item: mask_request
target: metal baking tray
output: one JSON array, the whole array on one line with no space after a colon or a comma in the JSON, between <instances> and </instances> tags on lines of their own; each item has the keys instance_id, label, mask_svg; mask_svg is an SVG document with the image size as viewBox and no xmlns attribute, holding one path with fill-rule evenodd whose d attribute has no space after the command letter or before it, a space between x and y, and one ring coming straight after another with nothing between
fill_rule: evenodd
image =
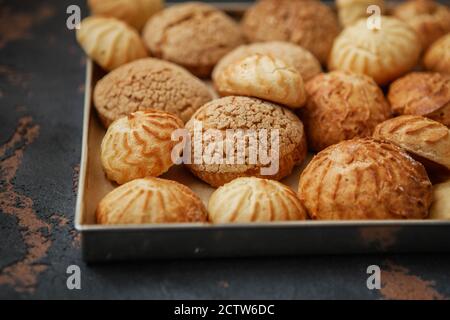
<instances>
[{"instance_id":1,"label":"metal baking tray","mask_svg":"<svg viewBox=\"0 0 450 320\"><path fill-rule=\"evenodd\" d=\"M323 221L302 221L213 225L201 223L128 225L99 225L95 223L95 209L101 198L116 186L105 178L100 161L100 144L105 131L98 118L92 104L92 92L96 83L104 74L100 67L88 59L86 70L86 77L82 147L75 221L75 227L81 234L83 260L90 262L149 259L261 256L270 256L312 254L334 254L392 252L437 252L450 251L450 221L442 220ZM196 178L181 166L175 166L161 177L178 181L192 188L206 204L209 197L214 189ZM291 175L282 181L295 190L303 166L295 169Z\"/></svg>"}]
</instances>

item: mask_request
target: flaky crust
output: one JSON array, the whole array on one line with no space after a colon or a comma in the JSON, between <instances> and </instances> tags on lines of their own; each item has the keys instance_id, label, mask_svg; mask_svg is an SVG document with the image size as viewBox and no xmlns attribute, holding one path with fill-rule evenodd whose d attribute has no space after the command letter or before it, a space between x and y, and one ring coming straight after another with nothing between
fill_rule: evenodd
<instances>
[{"instance_id":1,"label":"flaky crust","mask_svg":"<svg viewBox=\"0 0 450 320\"><path fill-rule=\"evenodd\" d=\"M321 66L319 62L312 53L300 46L284 41L271 41L267 42L259 42L246 45L242 45L236 48L223 57L217 64L214 69L212 75L213 80L216 81L217 75L221 73L225 67L248 56L256 53L263 54L267 54L280 59L296 69L301 75L305 82L321 72Z\"/></svg>"},{"instance_id":2,"label":"flaky crust","mask_svg":"<svg viewBox=\"0 0 450 320\"><path fill-rule=\"evenodd\" d=\"M264 99L293 108L299 108L304 105L306 98L303 80L301 75L297 70L280 59L270 55L256 53L243 58L227 65L220 73L216 74L214 85L217 91L221 96L234 95L252 96Z\"/></svg>"},{"instance_id":3,"label":"flaky crust","mask_svg":"<svg viewBox=\"0 0 450 320\"><path fill-rule=\"evenodd\" d=\"M419 116L404 115L385 121L377 126L374 132L374 138L389 141L401 147L409 152L442 165L450 169L450 132L448 128L442 124L433 120Z\"/></svg>"},{"instance_id":4,"label":"flaky crust","mask_svg":"<svg viewBox=\"0 0 450 320\"><path fill-rule=\"evenodd\" d=\"M433 200L432 204L430 208L430 219L443 219L447 220L450 219L450 180L442 183L434 185L433 188Z\"/></svg>"},{"instance_id":5,"label":"flaky crust","mask_svg":"<svg viewBox=\"0 0 450 320\"><path fill-rule=\"evenodd\" d=\"M269 137L274 129L279 130L279 171L272 175L261 175L261 168L271 166L263 164L259 161L252 165L247 152L243 164L209 164L205 163L199 164L192 163L186 166L198 177L216 188L238 177L251 176L278 180L290 174L294 166L303 162L306 156L307 148L303 125L296 115L290 111L278 105L255 98L231 96L211 101L199 109L185 126L189 131L192 141L194 141L194 120L201 121L203 130L212 129L219 129L224 140L226 140L226 129L233 129L252 130L266 129ZM203 150L214 143L207 139L203 139ZM233 156L237 154L238 144L232 143ZM271 149L271 141L266 141L270 149ZM246 140L246 148L248 151L248 144ZM194 148L194 142L191 147Z\"/></svg>"},{"instance_id":6,"label":"flaky crust","mask_svg":"<svg viewBox=\"0 0 450 320\"><path fill-rule=\"evenodd\" d=\"M420 55L421 49L421 45L415 32L405 23L397 19L385 16L381 16L381 29L369 29L366 24L366 19L361 19L343 30L341 34L337 37L333 45L328 65L330 70L345 70L367 75L372 77L378 84L383 85L399 77L411 69L416 65Z\"/></svg>"},{"instance_id":7,"label":"flaky crust","mask_svg":"<svg viewBox=\"0 0 450 320\"><path fill-rule=\"evenodd\" d=\"M311 218L325 220L382 219L422 219L427 217L432 198L432 187L424 167L400 148L390 143L366 138L360 139L347 140L331 146L317 154L302 173L299 184L299 197Z\"/></svg>"},{"instance_id":8,"label":"flaky crust","mask_svg":"<svg viewBox=\"0 0 450 320\"><path fill-rule=\"evenodd\" d=\"M334 71L329 73L316 76L305 85L308 97L306 106L301 111L301 118L304 123L309 147L316 151L319 151L338 142L358 137L366 137L371 136L376 125L382 122L390 117L390 108L381 90L371 77L343 71Z\"/></svg>"},{"instance_id":9,"label":"flaky crust","mask_svg":"<svg viewBox=\"0 0 450 320\"><path fill-rule=\"evenodd\" d=\"M392 83L389 89L388 95L388 99L394 112L398 114L421 115L442 123L447 126L450 126L450 75L428 72L412 72Z\"/></svg>"},{"instance_id":10,"label":"flaky crust","mask_svg":"<svg viewBox=\"0 0 450 320\"><path fill-rule=\"evenodd\" d=\"M450 31L450 9L446 6L430 0L411 0L400 4L394 9L393 14L400 19L404 20L407 23L415 30L419 37L423 49L427 48L435 41Z\"/></svg>"},{"instance_id":11,"label":"flaky crust","mask_svg":"<svg viewBox=\"0 0 450 320\"><path fill-rule=\"evenodd\" d=\"M84 19L81 23L80 29L77 30L76 35L78 42L88 56L92 59L104 69L109 71L134 60L146 57L148 55L144 45L138 33L132 28L125 23L117 19L97 16L92 16Z\"/></svg>"},{"instance_id":12,"label":"flaky crust","mask_svg":"<svg viewBox=\"0 0 450 320\"><path fill-rule=\"evenodd\" d=\"M385 6L383 0L336 0L336 4L338 11L338 16L340 23L344 26L348 26L352 24L361 18L368 17L367 8L372 5L377 5L380 9L380 13L383 14Z\"/></svg>"},{"instance_id":13,"label":"flaky crust","mask_svg":"<svg viewBox=\"0 0 450 320\"><path fill-rule=\"evenodd\" d=\"M209 76L215 64L227 53L244 42L239 27L232 19L222 12L209 5L195 2L174 5L153 16L147 23L143 31L143 39L149 49L154 56L176 63L183 66L199 77Z\"/></svg>"},{"instance_id":14,"label":"flaky crust","mask_svg":"<svg viewBox=\"0 0 450 320\"><path fill-rule=\"evenodd\" d=\"M202 202L194 192L187 187L175 181L168 180L151 177L140 179L136 179L120 186L109 193L102 199L98 205L96 212L96 219L98 224L132 224L165 223L200 222L207 222L207 212Z\"/></svg>"},{"instance_id":15,"label":"flaky crust","mask_svg":"<svg viewBox=\"0 0 450 320\"><path fill-rule=\"evenodd\" d=\"M213 223L235 223L258 222L283 221L292 220L304 220L307 216L306 212L296 194L286 186L276 181L251 177L242 177L234 180L217 189L211 196L208 203L208 211L209 221Z\"/></svg>"},{"instance_id":16,"label":"flaky crust","mask_svg":"<svg viewBox=\"0 0 450 320\"><path fill-rule=\"evenodd\" d=\"M427 51L424 57L424 64L427 70L449 74L450 74L450 33L440 38L435 42L431 46Z\"/></svg>"},{"instance_id":17,"label":"flaky crust","mask_svg":"<svg viewBox=\"0 0 450 320\"><path fill-rule=\"evenodd\" d=\"M109 127L102 141L101 148L101 162L108 179L116 181L119 185L135 179L150 176L159 176L168 170L173 164L171 157L172 149L176 143L170 138L173 131L184 126L182 120L171 114L156 110L147 110L132 113L127 116L114 121Z\"/></svg>"},{"instance_id":18,"label":"flaky crust","mask_svg":"<svg viewBox=\"0 0 450 320\"><path fill-rule=\"evenodd\" d=\"M299 45L305 48L314 54L317 59L322 63L326 62L335 37L339 32L339 27L337 19L335 15L329 7L317 1L308 0L302 1L280 0L263 0L258 2L247 10L242 22L242 27L246 37L253 42L280 40L281 41L288 41Z\"/></svg>"},{"instance_id":19,"label":"flaky crust","mask_svg":"<svg viewBox=\"0 0 450 320\"><path fill-rule=\"evenodd\" d=\"M94 104L103 123L106 127L113 121L132 112L151 108L169 112L176 115L186 122L199 107L213 98L207 86L201 81L182 68L172 63L152 58L147 58L136 61L123 66L109 73L96 84L94 92Z\"/></svg>"}]
</instances>

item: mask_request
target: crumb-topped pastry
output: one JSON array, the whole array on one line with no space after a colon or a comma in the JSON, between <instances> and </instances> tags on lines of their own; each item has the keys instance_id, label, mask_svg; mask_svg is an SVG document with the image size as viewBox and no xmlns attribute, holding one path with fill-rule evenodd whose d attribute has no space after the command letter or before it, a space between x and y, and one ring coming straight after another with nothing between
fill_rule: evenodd
<instances>
[{"instance_id":1,"label":"crumb-topped pastry","mask_svg":"<svg viewBox=\"0 0 450 320\"><path fill-rule=\"evenodd\" d=\"M331 146L320 152L313 158L301 175L299 185L299 197L311 218L323 220L384 219L422 219L427 217L432 198L432 185L423 166L412 158L400 148L390 143L366 138L360 139L347 140Z\"/></svg>"},{"instance_id":2,"label":"crumb-topped pastry","mask_svg":"<svg viewBox=\"0 0 450 320\"><path fill-rule=\"evenodd\" d=\"M213 98L207 86L200 80L181 67L166 61L152 58L146 58L125 65L109 73L96 84L94 92L94 104L104 125L108 127L111 122L132 112L151 108L173 113L186 122L197 109Z\"/></svg>"},{"instance_id":3,"label":"crumb-topped pastry","mask_svg":"<svg viewBox=\"0 0 450 320\"><path fill-rule=\"evenodd\" d=\"M424 64L427 70L443 73L450 74L450 33L440 38L435 42L431 46L427 51L424 57Z\"/></svg>"},{"instance_id":4,"label":"crumb-topped pastry","mask_svg":"<svg viewBox=\"0 0 450 320\"><path fill-rule=\"evenodd\" d=\"M165 223L202 222L207 222L207 211L199 197L189 188L175 181L168 180L151 177L140 179L136 179L120 186L109 193L102 199L98 205L96 212L96 219L98 224L132 224Z\"/></svg>"},{"instance_id":5,"label":"crumb-topped pastry","mask_svg":"<svg viewBox=\"0 0 450 320\"><path fill-rule=\"evenodd\" d=\"M297 196L291 189L279 182L272 180L263 179L252 177L242 177L234 180L217 189L211 196L208 203L208 211L209 221L213 223L237 223L300 220L306 219L306 212Z\"/></svg>"},{"instance_id":6,"label":"crumb-topped pastry","mask_svg":"<svg viewBox=\"0 0 450 320\"><path fill-rule=\"evenodd\" d=\"M367 11L368 7L373 5L378 6L382 15L384 12L384 0L336 0L336 4L338 11L338 16L340 23L344 26L348 26L352 24L361 18L368 17L369 13Z\"/></svg>"}]
</instances>

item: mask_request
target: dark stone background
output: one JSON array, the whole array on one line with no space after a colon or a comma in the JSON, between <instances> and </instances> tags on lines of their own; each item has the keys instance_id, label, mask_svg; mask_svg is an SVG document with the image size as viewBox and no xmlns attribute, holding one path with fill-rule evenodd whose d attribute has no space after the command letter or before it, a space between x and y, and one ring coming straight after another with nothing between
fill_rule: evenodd
<instances>
[{"instance_id":1,"label":"dark stone background","mask_svg":"<svg viewBox=\"0 0 450 320\"><path fill-rule=\"evenodd\" d=\"M292 258L242 259L149 262L100 265L87 265L81 260L79 235L73 230L73 223L78 167L80 158L85 66L85 59L75 40L74 33L65 27L67 5L79 4L86 15L84 1L68 0L31 0L9 1L0 0L0 298L60 298L69 299L116 298L183 299L210 298L221 299L260 298L264 299L323 298L377 299L384 298L450 298L450 255L378 255L356 256L307 256ZM366 286L366 267L377 263L382 269L382 290L369 291ZM66 286L66 268L73 264L80 265L82 272L82 289L70 291Z\"/></svg>"}]
</instances>

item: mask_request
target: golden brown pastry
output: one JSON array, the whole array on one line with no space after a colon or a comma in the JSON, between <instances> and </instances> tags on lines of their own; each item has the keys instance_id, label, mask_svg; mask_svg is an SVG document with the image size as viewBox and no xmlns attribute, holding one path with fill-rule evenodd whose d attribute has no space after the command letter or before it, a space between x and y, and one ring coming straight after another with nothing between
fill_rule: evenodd
<instances>
[{"instance_id":1,"label":"golden brown pastry","mask_svg":"<svg viewBox=\"0 0 450 320\"><path fill-rule=\"evenodd\" d=\"M432 204L430 208L430 219L443 219L447 220L450 219L450 180L433 186L433 200Z\"/></svg>"},{"instance_id":2,"label":"golden brown pastry","mask_svg":"<svg viewBox=\"0 0 450 320\"><path fill-rule=\"evenodd\" d=\"M421 45L415 32L405 23L397 19L385 16L381 16L381 29L368 29L366 19L360 19L354 24L344 29L340 35L336 38L331 52L328 66L330 70L345 70L368 75L372 77L378 84L383 85L399 77L411 69L417 64L421 50Z\"/></svg>"},{"instance_id":3,"label":"golden brown pastry","mask_svg":"<svg viewBox=\"0 0 450 320\"><path fill-rule=\"evenodd\" d=\"M259 222L281 221L294 220L305 220L307 216L306 212L296 194L286 186L281 183L276 181L251 177L242 177L234 180L217 189L211 196L208 203L208 211L209 221L213 223L236 223Z\"/></svg>"},{"instance_id":4,"label":"golden brown pastry","mask_svg":"<svg viewBox=\"0 0 450 320\"><path fill-rule=\"evenodd\" d=\"M144 41L153 55L162 59L171 61L183 66L199 77L208 77L216 63L227 53L244 42L238 25L232 19L222 12L207 4L195 2L188 2L181 4L176 4L153 16L147 23L143 31Z\"/></svg>"},{"instance_id":5,"label":"golden brown pastry","mask_svg":"<svg viewBox=\"0 0 450 320\"><path fill-rule=\"evenodd\" d=\"M267 42L262 42L245 45L241 45L223 57L214 68L212 75L214 82L218 74L220 74L225 67L248 56L256 53L263 54L267 54L280 59L296 69L301 75L304 81L307 81L322 71L319 61L307 50L300 46L284 41L271 41Z\"/></svg>"},{"instance_id":6,"label":"golden brown pastry","mask_svg":"<svg viewBox=\"0 0 450 320\"><path fill-rule=\"evenodd\" d=\"M326 62L335 37L339 32L339 27L337 19L335 15L329 7L317 1L308 0L302 1L280 0L263 0L258 2L247 10L242 22L242 27L246 37L252 42L269 41L277 40L284 41L288 41L299 45L310 51L322 63Z\"/></svg>"},{"instance_id":7,"label":"golden brown pastry","mask_svg":"<svg viewBox=\"0 0 450 320\"><path fill-rule=\"evenodd\" d=\"M378 125L375 129L374 134L374 138L388 141L401 147L411 153L444 166L450 169L450 131L447 127L440 123L421 116L404 115L386 121Z\"/></svg>"},{"instance_id":8,"label":"golden brown pastry","mask_svg":"<svg viewBox=\"0 0 450 320\"><path fill-rule=\"evenodd\" d=\"M137 31L130 27L125 23L117 19L97 16L92 16L84 19L76 33L77 40L87 55L104 69L109 71L129 62L148 56L146 49Z\"/></svg>"},{"instance_id":9,"label":"golden brown pastry","mask_svg":"<svg viewBox=\"0 0 450 320\"><path fill-rule=\"evenodd\" d=\"M103 168L108 178L120 184L139 178L150 176L159 176L168 170L173 164L171 157L172 149L176 143L171 138L172 132L177 129L183 128L184 124L178 117L166 112L155 110L147 110L143 111L137 111L115 121L110 125L102 141L101 148L101 159Z\"/></svg>"},{"instance_id":10,"label":"golden brown pastry","mask_svg":"<svg viewBox=\"0 0 450 320\"><path fill-rule=\"evenodd\" d=\"M444 73L450 74L450 33L440 38L435 42L431 46L427 51L424 57L424 64L427 70Z\"/></svg>"},{"instance_id":11,"label":"golden brown pastry","mask_svg":"<svg viewBox=\"0 0 450 320\"><path fill-rule=\"evenodd\" d=\"M123 21L139 30L143 27L146 21L154 14L162 9L164 5L164 0L88 0L88 4L91 12L94 15L101 15L110 17L114 17Z\"/></svg>"},{"instance_id":12,"label":"golden brown pastry","mask_svg":"<svg viewBox=\"0 0 450 320\"><path fill-rule=\"evenodd\" d=\"M348 26L352 24L361 18L369 17L369 13L367 13L367 8L372 5L379 6L381 15L384 11L384 0L336 0L336 4L338 11L338 16L340 23L344 26Z\"/></svg>"},{"instance_id":13,"label":"golden brown pastry","mask_svg":"<svg viewBox=\"0 0 450 320\"><path fill-rule=\"evenodd\" d=\"M172 63L152 58L146 58L127 64L109 73L96 84L93 97L95 106L102 121L106 128L113 121L137 110L156 109L169 112L177 116L186 122L197 109L205 103L211 100L212 96L207 86L200 80L192 75L184 69Z\"/></svg>"},{"instance_id":14,"label":"golden brown pastry","mask_svg":"<svg viewBox=\"0 0 450 320\"><path fill-rule=\"evenodd\" d=\"M367 76L343 71L334 71L329 73L316 76L305 85L308 97L306 106L301 111L301 117L304 123L309 147L317 152L340 141L354 138L371 136L376 125L382 122L390 117L390 108L382 92L373 79Z\"/></svg>"},{"instance_id":15,"label":"golden brown pastry","mask_svg":"<svg viewBox=\"0 0 450 320\"><path fill-rule=\"evenodd\" d=\"M261 98L293 108L298 108L304 105L306 99L304 85L302 77L297 70L280 59L270 55L256 53L243 58L232 63L223 68L221 72L216 74L214 84L217 91L221 96L232 95L236 95L251 96Z\"/></svg>"},{"instance_id":16,"label":"golden brown pastry","mask_svg":"<svg viewBox=\"0 0 450 320\"><path fill-rule=\"evenodd\" d=\"M98 224L133 224L166 223L207 222L207 212L202 202L194 192L187 187L175 181L168 180L151 177L133 180L120 186L109 193L102 199L98 205L96 212L96 219Z\"/></svg>"},{"instance_id":17,"label":"golden brown pastry","mask_svg":"<svg viewBox=\"0 0 450 320\"><path fill-rule=\"evenodd\" d=\"M412 0L410 1L406 1L398 5L394 10L393 14L407 23L415 30L419 37L423 49L427 48L436 40L450 31L450 10L447 6L431 0Z\"/></svg>"},{"instance_id":18,"label":"golden brown pastry","mask_svg":"<svg viewBox=\"0 0 450 320\"><path fill-rule=\"evenodd\" d=\"M347 140L331 146L317 154L308 165L301 175L299 185L299 196L309 215L312 219L329 220L384 219L422 219L427 217L432 198L432 187L424 167L400 148L388 142L376 141L369 138Z\"/></svg>"},{"instance_id":19,"label":"golden brown pastry","mask_svg":"<svg viewBox=\"0 0 450 320\"><path fill-rule=\"evenodd\" d=\"M389 89L388 95L388 99L394 112L398 114L421 115L442 123L447 126L450 126L450 75L426 72L412 72L392 83Z\"/></svg>"},{"instance_id":20,"label":"golden brown pastry","mask_svg":"<svg viewBox=\"0 0 450 320\"><path fill-rule=\"evenodd\" d=\"M301 163L305 159L307 151L303 125L296 115L281 106L255 98L236 96L231 96L211 101L199 109L185 126L189 131L192 143L191 158L195 157L195 145L198 149L202 156L192 160L187 166L197 177L215 187L220 186L238 177L251 176L278 180L290 174L294 166ZM203 132L200 146L195 143L195 127L201 122L202 127L196 130ZM219 137L208 135L204 132L211 129L215 129ZM216 161L212 154L219 156ZM242 134L240 139L238 134Z\"/></svg>"}]
</instances>

